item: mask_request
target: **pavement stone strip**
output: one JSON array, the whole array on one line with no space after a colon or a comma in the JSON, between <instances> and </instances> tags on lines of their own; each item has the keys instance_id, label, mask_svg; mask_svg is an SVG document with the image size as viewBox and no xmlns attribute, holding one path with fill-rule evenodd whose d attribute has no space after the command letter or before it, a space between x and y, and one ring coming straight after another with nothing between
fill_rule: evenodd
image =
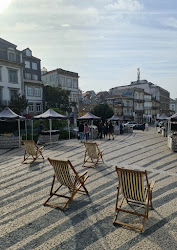
<instances>
[{"instance_id":1,"label":"pavement stone strip","mask_svg":"<svg viewBox=\"0 0 177 250\"><path fill-rule=\"evenodd\" d=\"M59 141L50 145L45 145L44 150L44 154L45 160L39 159L31 165L22 163L24 152L24 145L19 149L10 150L6 149L0 149L0 169L1 173L0 186L0 249L6 249L13 250L18 249L22 250L33 249L41 250L46 249L88 249L86 250L96 249L177 249L177 154L172 152L167 146L167 138L161 136L152 128L148 131L137 131L132 134L127 134L116 136L114 140L97 140L100 149L104 149L104 159L105 163L99 163L94 169L81 167L83 162L85 149L84 145L75 139ZM118 181L115 169L116 165L120 167L125 167L134 169L147 170L150 184L153 178L155 182L153 193L153 204L154 210L149 210L149 219L145 221L144 227L144 231L140 233L134 230L119 226L114 226L112 222L115 214L115 207ZM88 170L89 176L85 184L90 196L77 194L64 211L61 210L43 206L43 202L48 198L52 181L53 173L52 167L46 157L67 160L68 158L79 173ZM120 213L119 220L125 220L131 222L137 218L128 214ZM64 194L66 189L62 189Z\"/></svg>"}]
</instances>

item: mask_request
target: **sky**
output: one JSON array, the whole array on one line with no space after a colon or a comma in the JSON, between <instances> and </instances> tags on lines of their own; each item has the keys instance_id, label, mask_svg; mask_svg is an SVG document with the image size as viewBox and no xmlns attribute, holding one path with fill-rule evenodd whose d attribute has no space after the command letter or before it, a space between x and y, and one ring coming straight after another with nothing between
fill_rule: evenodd
<instances>
[{"instance_id":1,"label":"sky","mask_svg":"<svg viewBox=\"0 0 177 250\"><path fill-rule=\"evenodd\" d=\"M28 47L32 50L33 56L37 57L41 59L41 68L46 67L48 71L59 68L79 73L79 86L82 91L93 90L96 92L103 91L107 91L111 88L118 86L130 84L130 81L137 81L137 68L140 68L140 80L145 79L169 91L171 98L177 98L177 0L49 0L0 0L0 37L17 45L17 49L22 50Z\"/></svg>"}]
</instances>

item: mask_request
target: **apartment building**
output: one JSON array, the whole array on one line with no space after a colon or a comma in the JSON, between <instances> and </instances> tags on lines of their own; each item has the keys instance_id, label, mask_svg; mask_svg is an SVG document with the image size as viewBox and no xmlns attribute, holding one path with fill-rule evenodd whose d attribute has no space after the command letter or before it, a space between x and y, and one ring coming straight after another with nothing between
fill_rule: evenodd
<instances>
[{"instance_id":1,"label":"apartment building","mask_svg":"<svg viewBox=\"0 0 177 250\"><path fill-rule=\"evenodd\" d=\"M17 45L11 43L1 38L0 39L0 103L1 109L9 105L10 100L14 98L16 94L17 95L20 94L20 95L24 95L23 74L23 64L22 55L21 51L17 50Z\"/></svg>"},{"instance_id":2,"label":"apartment building","mask_svg":"<svg viewBox=\"0 0 177 250\"><path fill-rule=\"evenodd\" d=\"M22 51L22 59L24 64L23 73L24 83L24 87L25 95L29 105L28 106L26 110L27 115L28 114L33 115L39 114L43 112L43 84L41 80L41 59L37 58L32 55L32 51L28 48L27 48Z\"/></svg>"},{"instance_id":3,"label":"apartment building","mask_svg":"<svg viewBox=\"0 0 177 250\"><path fill-rule=\"evenodd\" d=\"M152 95L148 93L145 92L144 95L144 113L143 115L144 121L149 122L151 123L152 121L152 112L153 114L152 109Z\"/></svg>"},{"instance_id":4,"label":"apartment building","mask_svg":"<svg viewBox=\"0 0 177 250\"><path fill-rule=\"evenodd\" d=\"M143 121L144 107L144 90L142 89L133 87L129 85L124 85L126 86L115 87L110 89L110 95L120 95L125 97L123 98L124 102L123 115L128 116L128 115L132 117L133 119L139 123L142 123ZM129 99L128 101L129 101L127 105L127 100L124 98L127 97L131 98L131 103Z\"/></svg>"},{"instance_id":5,"label":"apartment building","mask_svg":"<svg viewBox=\"0 0 177 250\"><path fill-rule=\"evenodd\" d=\"M45 86L49 85L54 87L61 86L61 88L66 90L70 90L69 102L76 102L76 107L72 107L72 111L70 115L70 117L74 119L74 123L75 125L78 117L79 103L79 89L78 85L79 85L78 79L79 81L79 77L78 73L73 72L61 69L62 68L59 68L54 70L46 72L47 73L42 74L41 78L44 85Z\"/></svg>"},{"instance_id":6,"label":"apartment building","mask_svg":"<svg viewBox=\"0 0 177 250\"><path fill-rule=\"evenodd\" d=\"M37 57L32 56L32 51L28 48L22 51L18 50L16 45L5 40L0 37L0 104L2 108L9 105L10 100L14 98L17 95L25 96L29 104L29 105L24 112L24 114L31 114L32 116L43 112L43 107L42 103L43 99L43 87L41 79L41 74L40 59L36 58Z\"/></svg>"},{"instance_id":7,"label":"apartment building","mask_svg":"<svg viewBox=\"0 0 177 250\"><path fill-rule=\"evenodd\" d=\"M170 104L170 93L166 90L152 83L147 81L148 80L138 80L140 81L135 81L131 82L131 86L138 88L144 89L145 92L151 94L153 98L160 102L160 106L159 115L158 113L156 114L157 116L163 114L161 113L165 113L167 115L169 114Z\"/></svg>"},{"instance_id":8,"label":"apartment building","mask_svg":"<svg viewBox=\"0 0 177 250\"><path fill-rule=\"evenodd\" d=\"M171 114L177 113L177 98L174 99L170 98L170 108Z\"/></svg>"}]
</instances>

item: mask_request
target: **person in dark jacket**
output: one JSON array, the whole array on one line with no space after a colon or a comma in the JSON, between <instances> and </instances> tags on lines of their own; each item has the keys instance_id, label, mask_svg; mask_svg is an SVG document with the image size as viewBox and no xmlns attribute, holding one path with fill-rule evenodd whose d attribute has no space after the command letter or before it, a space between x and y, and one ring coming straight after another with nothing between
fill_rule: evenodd
<instances>
[{"instance_id":1,"label":"person in dark jacket","mask_svg":"<svg viewBox=\"0 0 177 250\"><path fill-rule=\"evenodd\" d=\"M79 131L81 143L82 143L82 142L84 138L84 127L83 122L80 122L79 125Z\"/></svg>"},{"instance_id":2,"label":"person in dark jacket","mask_svg":"<svg viewBox=\"0 0 177 250\"><path fill-rule=\"evenodd\" d=\"M114 139L114 133L113 135L114 131L113 126L111 121L108 121L108 131L109 139L107 140L110 140L111 135L112 137L113 141Z\"/></svg>"},{"instance_id":3,"label":"person in dark jacket","mask_svg":"<svg viewBox=\"0 0 177 250\"><path fill-rule=\"evenodd\" d=\"M102 139L103 125L101 120L98 126L98 131L97 140L98 138Z\"/></svg>"},{"instance_id":4,"label":"person in dark jacket","mask_svg":"<svg viewBox=\"0 0 177 250\"><path fill-rule=\"evenodd\" d=\"M108 126L106 121L105 120L103 127L103 131L104 139L106 137L107 139Z\"/></svg>"}]
</instances>

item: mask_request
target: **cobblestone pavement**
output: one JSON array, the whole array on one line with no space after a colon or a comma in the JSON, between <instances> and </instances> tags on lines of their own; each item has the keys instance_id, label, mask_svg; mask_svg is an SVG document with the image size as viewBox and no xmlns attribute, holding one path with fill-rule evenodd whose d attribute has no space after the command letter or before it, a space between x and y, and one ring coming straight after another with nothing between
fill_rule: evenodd
<instances>
[{"instance_id":1,"label":"cobblestone pavement","mask_svg":"<svg viewBox=\"0 0 177 250\"><path fill-rule=\"evenodd\" d=\"M64 211L41 205L48 197L52 180L53 170L46 157L61 159L70 159L78 172L81 172L87 169L81 167L84 156L84 145L77 140L71 140L61 141L45 146L44 156L45 160L39 159L33 164L21 164L24 152L24 146L20 149L6 150L0 150L0 170L1 174L0 183L0 249L18 249L22 250L33 249L115 249L177 249L177 153L173 153L167 146L167 140L152 129L148 132L136 131L132 134L128 134L116 136L114 141L97 140L99 147L104 150L104 156L105 164L99 163L95 169L88 168L89 176L86 185L89 192L89 196L78 194ZM136 169L147 170L150 183L153 178L156 182L153 192L153 202L154 210L150 210L149 215L149 219L145 221L144 232L140 233L136 231L118 226L114 226L112 222L115 214L115 210L117 178L115 170L115 165ZM135 220L130 215L120 214L120 220L128 219Z\"/></svg>"}]
</instances>

